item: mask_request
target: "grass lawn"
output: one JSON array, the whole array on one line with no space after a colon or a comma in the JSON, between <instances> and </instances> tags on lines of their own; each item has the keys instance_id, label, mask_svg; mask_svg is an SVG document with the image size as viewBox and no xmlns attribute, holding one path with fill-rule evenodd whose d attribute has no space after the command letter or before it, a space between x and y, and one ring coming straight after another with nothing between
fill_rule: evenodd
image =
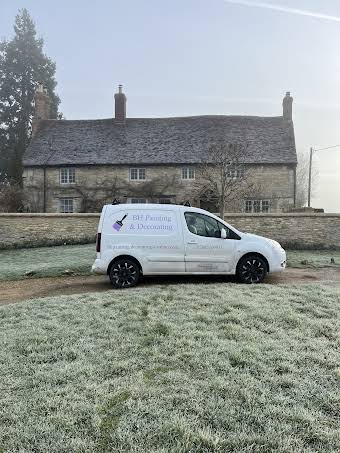
<instances>
[{"instance_id":1,"label":"grass lawn","mask_svg":"<svg viewBox=\"0 0 340 453\"><path fill-rule=\"evenodd\" d=\"M334 267L340 267L340 251L329 251L295 250L287 250L287 262L289 267L293 267L306 268L311 267L311 268ZM330 262L333 257L334 263Z\"/></svg>"},{"instance_id":2,"label":"grass lawn","mask_svg":"<svg viewBox=\"0 0 340 453\"><path fill-rule=\"evenodd\" d=\"M90 273L93 262L95 258L95 244L87 244L85 245L75 245L35 248L7 250L6 251L0 250L0 280L16 280L24 278L25 272L33 272L30 277L49 277L60 276L67 270L77 274L85 275ZM324 267L340 267L340 251L295 251L288 250L287 253L289 267L313 268ZM331 264L331 258L334 258L336 264Z\"/></svg>"},{"instance_id":3,"label":"grass lawn","mask_svg":"<svg viewBox=\"0 0 340 453\"><path fill-rule=\"evenodd\" d=\"M33 272L32 277L52 277L62 275L67 269L77 274L89 274L96 255L95 248L95 244L87 244L85 245L75 245L20 249L0 250L0 281L5 280L18 280L24 277L25 272Z\"/></svg>"},{"instance_id":4,"label":"grass lawn","mask_svg":"<svg viewBox=\"0 0 340 453\"><path fill-rule=\"evenodd\" d=\"M340 452L340 340L339 336L340 286L305 285L289 286L218 284L203 284L156 285L127 290L43 299L0 307L0 355L1 381L0 404L0 452L145 452L149 453L184 452L198 453L213 452Z\"/></svg>"}]
</instances>

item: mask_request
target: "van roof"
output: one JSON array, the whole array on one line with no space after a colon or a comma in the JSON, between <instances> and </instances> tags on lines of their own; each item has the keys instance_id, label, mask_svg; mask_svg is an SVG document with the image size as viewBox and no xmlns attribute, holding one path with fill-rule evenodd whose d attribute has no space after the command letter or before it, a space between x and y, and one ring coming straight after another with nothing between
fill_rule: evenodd
<instances>
[{"instance_id":1,"label":"van roof","mask_svg":"<svg viewBox=\"0 0 340 453\"><path fill-rule=\"evenodd\" d=\"M158 209L166 207L168 208L171 207L177 207L175 208L184 207L188 207L188 206L177 204L163 203L165 204L159 203L116 203L112 204L109 204L104 206L113 207L136 208L141 209L139 208L148 209ZM200 208L195 208L198 209Z\"/></svg>"}]
</instances>

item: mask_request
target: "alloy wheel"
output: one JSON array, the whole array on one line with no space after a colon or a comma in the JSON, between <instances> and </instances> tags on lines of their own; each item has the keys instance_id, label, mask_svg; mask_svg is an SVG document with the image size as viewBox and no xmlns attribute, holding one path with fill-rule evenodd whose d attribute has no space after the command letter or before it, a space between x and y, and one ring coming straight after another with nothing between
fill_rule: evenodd
<instances>
[{"instance_id":1,"label":"alloy wheel","mask_svg":"<svg viewBox=\"0 0 340 453\"><path fill-rule=\"evenodd\" d=\"M139 277L139 270L137 264L132 261L128 260L119 260L112 265L110 272L110 279L114 287L119 288L125 288L134 286L137 284Z\"/></svg>"},{"instance_id":2,"label":"alloy wheel","mask_svg":"<svg viewBox=\"0 0 340 453\"><path fill-rule=\"evenodd\" d=\"M264 262L261 258L257 257L246 257L240 264L238 273L241 280L245 283L258 283L262 282L266 274L266 266Z\"/></svg>"}]
</instances>

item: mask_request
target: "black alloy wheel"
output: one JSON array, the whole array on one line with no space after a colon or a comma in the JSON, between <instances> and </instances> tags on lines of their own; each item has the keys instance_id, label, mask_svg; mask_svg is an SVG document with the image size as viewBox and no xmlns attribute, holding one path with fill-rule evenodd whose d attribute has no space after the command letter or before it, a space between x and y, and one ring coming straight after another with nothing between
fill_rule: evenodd
<instances>
[{"instance_id":1,"label":"black alloy wheel","mask_svg":"<svg viewBox=\"0 0 340 453\"><path fill-rule=\"evenodd\" d=\"M267 265L263 258L259 256L255 255L249 255L242 258L238 264L237 269L237 275L240 281L247 284L260 283L263 281L267 273Z\"/></svg>"},{"instance_id":2,"label":"black alloy wheel","mask_svg":"<svg viewBox=\"0 0 340 453\"><path fill-rule=\"evenodd\" d=\"M135 286L139 282L140 272L138 264L131 260L123 258L115 261L111 267L109 275L111 282L114 288L127 288Z\"/></svg>"}]
</instances>

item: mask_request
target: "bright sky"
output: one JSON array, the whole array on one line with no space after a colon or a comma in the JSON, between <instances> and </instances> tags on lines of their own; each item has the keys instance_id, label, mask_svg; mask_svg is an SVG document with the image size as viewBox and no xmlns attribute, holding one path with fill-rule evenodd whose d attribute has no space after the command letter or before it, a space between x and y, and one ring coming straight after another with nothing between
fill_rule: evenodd
<instances>
[{"instance_id":1,"label":"bright sky","mask_svg":"<svg viewBox=\"0 0 340 453\"><path fill-rule=\"evenodd\" d=\"M68 119L113 117L113 95L118 83L122 83L128 98L128 116L138 117L216 114L280 115L282 98L286 91L291 91L294 98L294 117L297 148L307 153L310 146L318 148L340 144L340 0L97 0L61 0L54 2L43 0L0 0L0 38L11 36L14 17L19 8L26 7L35 20L39 34L44 37L46 53L57 62L58 93L62 100L61 109ZM340 212L340 147L327 151L321 151L314 156L319 175L315 195L312 201L315 207L323 207L330 212Z\"/></svg>"}]
</instances>

